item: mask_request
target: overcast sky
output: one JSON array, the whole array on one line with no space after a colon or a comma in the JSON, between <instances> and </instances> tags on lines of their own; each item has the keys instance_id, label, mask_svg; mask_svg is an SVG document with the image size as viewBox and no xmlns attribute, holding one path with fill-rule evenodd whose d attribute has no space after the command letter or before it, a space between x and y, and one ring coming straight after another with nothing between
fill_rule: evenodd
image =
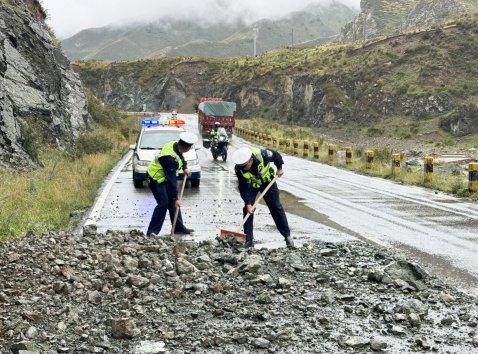
<instances>
[{"instance_id":1,"label":"overcast sky","mask_svg":"<svg viewBox=\"0 0 478 354\"><path fill-rule=\"evenodd\" d=\"M249 21L265 18L276 18L289 12L302 9L311 2L318 3L330 2L330 0L41 0L49 15L49 23L59 37L63 39L72 35L85 28L98 27L130 20L148 20L155 19L165 16L185 17L189 18L194 17L201 21L201 17L207 14L208 17L217 16L222 19L226 10L232 10L236 15ZM350 6L359 7L360 0L337 0Z\"/></svg>"}]
</instances>

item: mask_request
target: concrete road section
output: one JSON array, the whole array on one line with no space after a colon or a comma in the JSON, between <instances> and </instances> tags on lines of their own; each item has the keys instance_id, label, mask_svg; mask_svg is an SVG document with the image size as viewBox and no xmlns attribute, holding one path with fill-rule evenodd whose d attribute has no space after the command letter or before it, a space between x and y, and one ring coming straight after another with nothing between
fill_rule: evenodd
<instances>
[{"instance_id":1,"label":"concrete road section","mask_svg":"<svg viewBox=\"0 0 478 354\"><path fill-rule=\"evenodd\" d=\"M474 294L478 294L478 205L418 187L404 186L382 179L363 176L311 161L284 155L286 174L279 182L284 206L287 212L291 229L299 244L312 240L319 240L335 242L351 239L358 239L395 248L414 258L429 271ZM184 220L187 227L195 229L194 239L201 240L214 238L219 228L239 228L242 216L242 203L237 188L232 162L213 161L210 151L203 149L198 152L203 171L200 189L186 189L183 205ZM88 221L96 223L100 231L111 229L135 229L146 230L155 202L148 188L135 189L132 182L131 159L130 154L120 163L107 180ZM260 245L267 247L283 246L283 239L277 231L266 207L262 204L258 209L255 221L256 238ZM197 133L197 117L193 115L182 115L187 122L187 130ZM233 137L230 154L239 147L252 144L237 137ZM170 223L166 222L163 228L163 234L169 233Z\"/></svg>"}]
</instances>

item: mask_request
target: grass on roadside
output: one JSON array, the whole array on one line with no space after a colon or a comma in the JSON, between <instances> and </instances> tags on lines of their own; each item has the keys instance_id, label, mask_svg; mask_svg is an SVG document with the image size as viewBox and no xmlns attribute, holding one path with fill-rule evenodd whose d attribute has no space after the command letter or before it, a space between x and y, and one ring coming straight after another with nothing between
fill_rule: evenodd
<instances>
[{"instance_id":1,"label":"grass on roadside","mask_svg":"<svg viewBox=\"0 0 478 354\"><path fill-rule=\"evenodd\" d=\"M435 172L432 182L425 182L422 168L418 166L403 167L403 162L400 172L395 175L392 171L392 152L389 148L385 147L378 149L373 149L375 153L375 157L374 162L371 168L367 168L365 147L354 147L353 156L351 164L346 164L344 159L338 159L337 154L338 150L345 150L345 146L340 146L334 145L334 149L335 153L333 161L329 161L328 154L328 143L321 138L315 137L311 128L286 125L263 119L254 119L250 120L237 120L237 127L254 131L269 135L278 140L285 139L290 139L298 142L299 147L298 151L300 156L302 156L304 142L318 142L320 147L319 150L319 162L350 170L361 174L389 179L402 184L420 186L456 195L456 196L478 198L478 193L471 194L468 190L468 183L467 176L463 173L455 174L443 170L441 164L435 164ZM313 159L313 145L309 145L309 159ZM283 146L282 151L289 153L293 152L292 147L288 149Z\"/></svg>"},{"instance_id":2,"label":"grass on roadside","mask_svg":"<svg viewBox=\"0 0 478 354\"><path fill-rule=\"evenodd\" d=\"M129 144L135 137L137 117L131 117L123 116L110 108L104 107L95 98L89 97L89 110L96 123L94 128L80 137L75 147L68 151L61 151L42 144L38 152L38 159L44 166L35 170L21 172L8 170L0 171L0 242L13 239L31 231L38 233L48 231L65 230L71 228L79 218L72 216L74 211L84 210L91 206L94 200L96 192L106 175L127 150Z\"/></svg>"}]
</instances>

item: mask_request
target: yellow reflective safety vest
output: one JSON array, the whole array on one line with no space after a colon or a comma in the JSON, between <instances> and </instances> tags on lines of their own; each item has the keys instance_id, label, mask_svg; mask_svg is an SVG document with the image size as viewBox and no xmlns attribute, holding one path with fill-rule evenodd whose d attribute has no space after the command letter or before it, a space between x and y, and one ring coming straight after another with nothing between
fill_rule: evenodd
<instances>
[{"instance_id":1,"label":"yellow reflective safety vest","mask_svg":"<svg viewBox=\"0 0 478 354\"><path fill-rule=\"evenodd\" d=\"M175 158L178 164L178 171L181 171L183 166L183 162L179 155L175 152L174 147L177 141L173 141L166 143L163 147L160 152L153 161L149 164L147 172L149 176L159 184L164 182L166 179L162 166L159 162L159 158L166 156L171 156Z\"/></svg>"},{"instance_id":2,"label":"yellow reflective safety vest","mask_svg":"<svg viewBox=\"0 0 478 354\"><path fill-rule=\"evenodd\" d=\"M256 176L249 171L240 171L246 180L250 182L252 187L256 189L260 188L263 182L267 183L271 182L274 177L274 170L270 163L265 163L260 149L252 149L253 156L259 161L258 170L260 176Z\"/></svg>"}]
</instances>

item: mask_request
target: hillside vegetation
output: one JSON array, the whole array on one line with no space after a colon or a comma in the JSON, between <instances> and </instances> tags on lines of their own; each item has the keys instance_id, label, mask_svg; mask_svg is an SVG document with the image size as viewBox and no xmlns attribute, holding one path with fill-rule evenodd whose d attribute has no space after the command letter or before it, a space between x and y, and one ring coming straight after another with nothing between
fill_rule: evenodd
<instances>
[{"instance_id":1,"label":"hillside vegetation","mask_svg":"<svg viewBox=\"0 0 478 354\"><path fill-rule=\"evenodd\" d=\"M205 59L181 58L109 63L101 62L80 62L77 67L83 82L98 97L108 103L125 110L139 110L145 102L150 110L168 109L174 107L191 110L194 103L203 95L219 96L237 102L239 114L245 117L260 117L318 127L357 124L364 127L379 123L381 120L402 119L418 124L434 121L444 129L458 136L478 132L477 112L478 82L478 26L476 12L446 26L421 32L413 32L369 43L332 44L309 48L284 48L253 58Z\"/></svg>"}]
</instances>

